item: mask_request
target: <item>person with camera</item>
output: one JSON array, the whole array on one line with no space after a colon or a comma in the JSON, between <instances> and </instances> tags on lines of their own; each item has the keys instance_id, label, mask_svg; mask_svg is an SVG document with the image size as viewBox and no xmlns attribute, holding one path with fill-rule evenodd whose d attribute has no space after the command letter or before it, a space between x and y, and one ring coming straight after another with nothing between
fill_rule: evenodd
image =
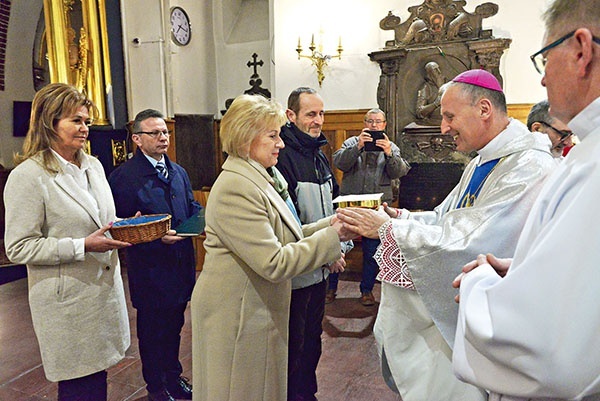
<instances>
[{"instance_id":1,"label":"person with camera","mask_svg":"<svg viewBox=\"0 0 600 401\"><path fill-rule=\"evenodd\" d=\"M391 204L394 198L392 182L407 174L410 168L409 163L403 159L398 146L391 141L385 133L386 124L386 117L384 112L377 107L368 111L364 118L365 127L359 135L351 137L345 140L341 148L333 154L333 164L344 173L340 191L341 195L383 193L381 201ZM363 257L362 279L360 285L361 296L360 301L365 306L371 306L376 303L372 292L378 270L377 263L373 258L380 240L362 237L361 241ZM337 287L337 273L329 276L329 284L325 302L331 303L335 299Z\"/></svg>"}]
</instances>

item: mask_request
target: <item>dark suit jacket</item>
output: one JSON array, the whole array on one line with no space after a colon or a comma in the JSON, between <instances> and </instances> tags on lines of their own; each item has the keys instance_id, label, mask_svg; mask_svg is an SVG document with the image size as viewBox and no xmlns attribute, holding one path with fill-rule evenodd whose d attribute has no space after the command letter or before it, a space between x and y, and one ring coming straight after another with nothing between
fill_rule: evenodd
<instances>
[{"instance_id":1,"label":"dark suit jacket","mask_svg":"<svg viewBox=\"0 0 600 401\"><path fill-rule=\"evenodd\" d=\"M165 157L165 162L169 173L167 179L160 176L142 152L138 149L134 157L119 167L110 175L109 180L116 206L117 216L124 218L133 216L139 209L143 215L168 213L172 216L171 227L175 227L202 208L194 199L188 175L182 167ZM195 281L195 255L192 240L189 238L171 245L163 244L160 239L151 242L139 244L126 248L126 256L130 293L133 306L137 308L158 308L171 307L189 301Z\"/></svg>"}]
</instances>

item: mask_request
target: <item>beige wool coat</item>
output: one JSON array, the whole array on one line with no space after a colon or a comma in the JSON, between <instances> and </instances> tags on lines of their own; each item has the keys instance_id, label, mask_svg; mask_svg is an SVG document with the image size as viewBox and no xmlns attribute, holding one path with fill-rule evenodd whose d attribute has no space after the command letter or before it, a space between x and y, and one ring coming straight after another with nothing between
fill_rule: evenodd
<instances>
[{"instance_id":1,"label":"beige wool coat","mask_svg":"<svg viewBox=\"0 0 600 401\"><path fill-rule=\"evenodd\" d=\"M60 381L88 375L108 368L122 359L130 343L129 324L117 251L96 254L86 253L83 260L77 260L72 242L58 243L61 238L83 238L115 219L115 209L112 195L101 162L82 153L81 157L86 158L90 166L87 173L92 196L78 186L72 176L61 172L54 174L44 170L40 164L31 158L18 165L9 175L4 194L6 209L6 226L5 243L8 257L12 262L27 265L30 306L34 328L39 344L46 377L51 381Z\"/></svg>"},{"instance_id":2,"label":"beige wool coat","mask_svg":"<svg viewBox=\"0 0 600 401\"><path fill-rule=\"evenodd\" d=\"M329 226L329 218L300 227L288 207L270 183L271 179L260 165L230 156L223 165L223 170L212 188L206 209L206 256L204 265L193 292L191 299L194 401L283 401L287 399L287 352L291 278L340 258L340 243L335 230Z\"/></svg>"}]
</instances>

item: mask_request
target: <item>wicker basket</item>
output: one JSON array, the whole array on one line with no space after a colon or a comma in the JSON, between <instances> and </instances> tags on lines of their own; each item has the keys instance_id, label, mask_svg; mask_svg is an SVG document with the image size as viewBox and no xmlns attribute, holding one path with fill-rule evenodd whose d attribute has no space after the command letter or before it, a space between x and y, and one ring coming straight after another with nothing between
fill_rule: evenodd
<instances>
[{"instance_id":1,"label":"wicker basket","mask_svg":"<svg viewBox=\"0 0 600 401\"><path fill-rule=\"evenodd\" d=\"M153 241L164 236L170 228L171 220L171 215L167 214L152 214L136 217L128 218L115 222L110 230L112 237L117 240L136 244Z\"/></svg>"}]
</instances>

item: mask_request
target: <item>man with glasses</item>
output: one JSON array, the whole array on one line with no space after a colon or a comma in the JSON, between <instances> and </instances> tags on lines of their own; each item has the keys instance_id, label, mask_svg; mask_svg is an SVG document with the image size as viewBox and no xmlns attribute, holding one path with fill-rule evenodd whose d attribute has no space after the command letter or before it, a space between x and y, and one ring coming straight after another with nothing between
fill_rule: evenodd
<instances>
[{"instance_id":1,"label":"man with glasses","mask_svg":"<svg viewBox=\"0 0 600 401\"><path fill-rule=\"evenodd\" d=\"M401 156L400 150L397 145L390 141L385 132L380 139L373 140L371 132L384 132L387 125L385 114L382 110L375 108L368 111L364 118L365 127L359 135L346 139L341 148L333 154L333 164L344 173L340 191L341 195L383 193L382 201L391 204L394 199L393 188L393 182L408 173L410 166ZM363 255L362 278L360 285L361 296L360 301L363 306L371 306L375 304L375 299L372 293L378 271L377 263L373 258L379 244L379 240L362 237L361 242ZM330 303L335 299L338 281L338 274L330 275L326 302ZM375 145L372 150L367 150L368 144Z\"/></svg>"},{"instance_id":2,"label":"man with glasses","mask_svg":"<svg viewBox=\"0 0 600 401\"><path fill-rule=\"evenodd\" d=\"M186 378L182 377L182 367L179 359L180 333L184 323L184 313L195 283L195 254L192 239L178 236L172 229L163 238L150 242L134 245L126 249L126 262L131 300L137 311L137 333L143 376L147 385L148 401L173 401L177 399L192 399L192 388ZM201 206L194 199L188 175L183 168L168 158L167 152L170 142L170 135L162 113L148 108L136 115L132 128L132 140L138 146L135 155L112 173L109 178L118 217L134 216L138 211L143 215L168 213L172 216L171 227L175 227L200 210Z\"/></svg>"},{"instance_id":3,"label":"man with glasses","mask_svg":"<svg viewBox=\"0 0 600 401\"><path fill-rule=\"evenodd\" d=\"M550 115L549 110L549 104L547 100L543 100L534 105L531 109L527 119L527 127L532 132L540 132L547 135L551 142L551 152L555 158L562 158L564 150L573 146L572 138L573 132L569 129L567 125Z\"/></svg>"},{"instance_id":4,"label":"man with glasses","mask_svg":"<svg viewBox=\"0 0 600 401\"><path fill-rule=\"evenodd\" d=\"M568 125L581 140L546 180L540 194L532 206L512 261L499 259L491 255L481 255L463 268L463 275L453 283L460 288L460 302L453 363L455 373L463 380L490 391L490 400L600 400L600 314L598 308L600 289L600 219L596 212L600 191L600 30L600 0L554 0L544 14L546 29L543 48L532 57L542 77L541 84L546 87L551 114Z\"/></svg>"}]
</instances>

